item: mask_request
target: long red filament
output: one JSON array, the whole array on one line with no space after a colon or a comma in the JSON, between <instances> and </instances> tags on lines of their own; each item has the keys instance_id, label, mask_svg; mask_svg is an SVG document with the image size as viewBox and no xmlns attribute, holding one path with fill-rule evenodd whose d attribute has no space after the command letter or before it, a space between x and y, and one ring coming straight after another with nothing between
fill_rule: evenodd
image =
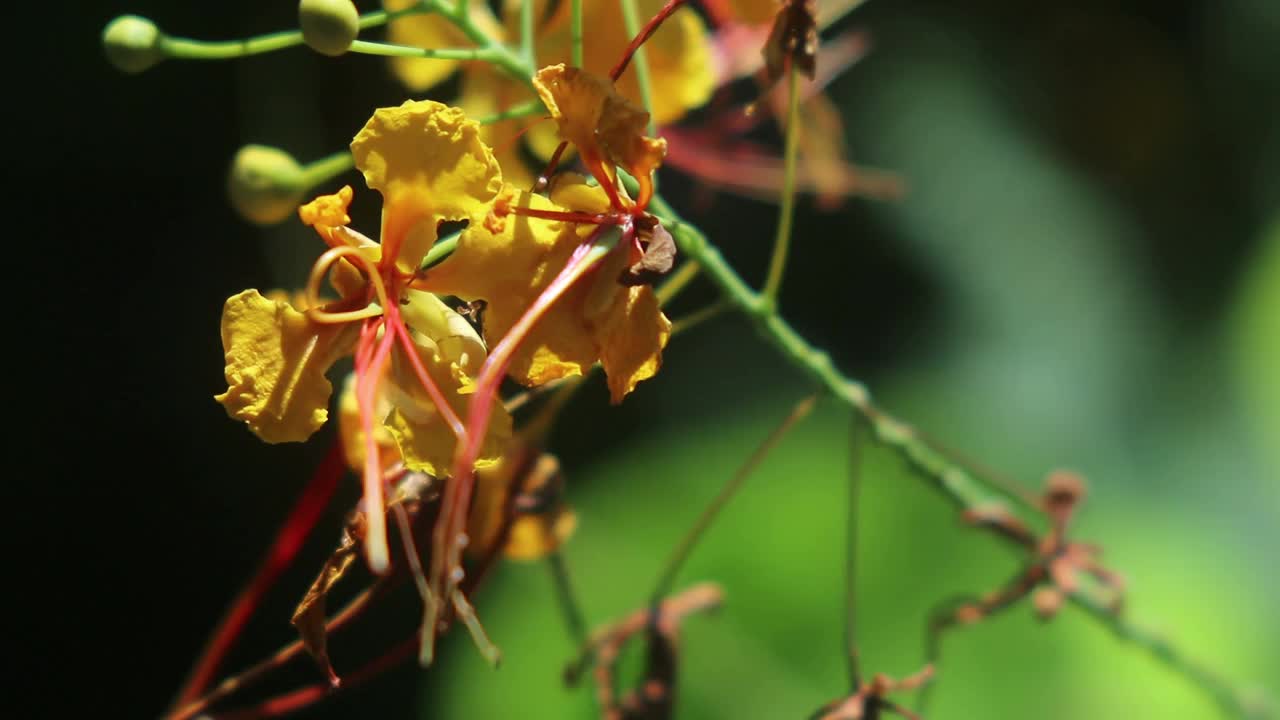
<instances>
[{"instance_id":1,"label":"long red filament","mask_svg":"<svg viewBox=\"0 0 1280 720\"><path fill-rule=\"evenodd\" d=\"M464 544L461 540L474 483L474 469L499 387L516 350L536 324L564 293L604 259L604 254L593 256L590 252L599 236L599 230L589 240L578 246L564 267L491 351L480 371L475 392L469 402L466 442L459 444L454 464L452 481L447 485L442 505L442 512L435 529L434 541L433 574L440 590L437 596L442 599L448 597L461 579L461 553Z\"/></svg>"},{"instance_id":2,"label":"long red filament","mask_svg":"<svg viewBox=\"0 0 1280 720\"><path fill-rule=\"evenodd\" d=\"M362 337L362 341L378 343L363 371L357 368L356 393L362 429L364 433L365 453L363 476L364 506L367 523L366 558L370 568L376 574L383 574L389 569L389 554L385 521L382 472L374 419L377 389L390 355L396 336L394 331L384 330L382 337L376 340L376 327ZM365 325L385 326L384 318L379 318Z\"/></svg>"},{"instance_id":3,"label":"long red filament","mask_svg":"<svg viewBox=\"0 0 1280 720\"><path fill-rule=\"evenodd\" d=\"M174 703L175 708L185 706L199 697L213 680L219 667L268 591L297 555L307 537L316 525L333 495L345 469L340 443L334 443L323 459L287 517L251 580L240 592L231 604L211 636Z\"/></svg>"},{"instance_id":4,"label":"long red filament","mask_svg":"<svg viewBox=\"0 0 1280 720\"><path fill-rule=\"evenodd\" d=\"M624 73L630 61L634 54L675 10L684 4L684 0L668 0L665 4L645 25L627 47L622 57L610 73L610 78L615 81Z\"/></svg>"},{"instance_id":5,"label":"long red filament","mask_svg":"<svg viewBox=\"0 0 1280 720\"><path fill-rule=\"evenodd\" d=\"M399 339L419 382L426 391L442 417L458 439L464 438L465 432L463 424L451 405L447 403L439 387L427 371L405 326L399 317L398 310L393 313L388 313L388 321Z\"/></svg>"}]
</instances>

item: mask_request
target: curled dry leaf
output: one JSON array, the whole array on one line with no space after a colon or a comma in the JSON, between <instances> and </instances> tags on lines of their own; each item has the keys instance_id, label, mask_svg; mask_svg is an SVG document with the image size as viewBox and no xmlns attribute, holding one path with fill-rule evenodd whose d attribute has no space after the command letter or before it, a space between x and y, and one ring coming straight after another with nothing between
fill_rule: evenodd
<instances>
[{"instance_id":1,"label":"curled dry leaf","mask_svg":"<svg viewBox=\"0 0 1280 720\"><path fill-rule=\"evenodd\" d=\"M317 576L294 611L291 621L299 633L302 643L335 688L341 683L328 656L326 622L326 599L329 592L347 573L362 550L367 530L367 519L363 508L358 507L348 515L338 546L326 561ZM416 516L424 502L431 500L434 492L433 479L422 473L409 472L402 474L397 483L394 495L385 512L389 514L402 507L411 517Z\"/></svg>"},{"instance_id":2,"label":"curled dry leaf","mask_svg":"<svg viewBox=\"0 0 1280 720\"><path fill-rule=\"evenodd\" d=\"M793 66L812 81L816 75L816 60L819 42L816 4L816 0L787 0L778 11L763 51L767 84L771 87Z\"/></svg>"},{"instance_id":3,"label":"curled dry leaf","mask_svg":"<svg viewBox=\"0 0 1280 720\"><path fill-rule=\"evenodd\" d=\"M659 224L655 224L650 228L641 228L637 238L643 250L640 259L623 270L618 280L623 286L646 285L653 285L663 276L670 272L674 264L677 252L676 244L672 236Z\"/></svg>"}]
</instances>

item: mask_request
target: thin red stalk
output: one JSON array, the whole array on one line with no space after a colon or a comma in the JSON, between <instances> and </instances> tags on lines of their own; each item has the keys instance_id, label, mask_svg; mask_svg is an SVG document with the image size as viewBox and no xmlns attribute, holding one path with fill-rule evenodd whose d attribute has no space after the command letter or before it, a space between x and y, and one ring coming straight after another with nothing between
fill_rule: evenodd
<instances>
[{"instance_id":1,"label":"thin red stalk","mask_svg":"<svg viewBox=\"0 0 1280 720\"><path fill-rule=\"evenodd\" d=\"M603 256L586 263L599 232L589 241L579 245L563 268L489 354L479 373L475 391L469 403L466 442L459 445L455 458L451 482L446 489L434 539L435 557L442 558L443 565L437 565L436 581L440 587L439 597L443 599L451 594L460 577L455 576L455 568L460 569L460 544L455 541L462 533L474 483L474 466L480 452L497 391L516 350L537 322L547 311L573 284L603 260Z\"/></svg>"},{"instance_id":2,"label":"thin red stalk","mask_svg":"<svg viewBox=\"0 0 1280 720\"><path fill-rule=\"evenodd\" d=\"M256 683L272 671L304 655L305 647L300 639L287 644L273 655L230 678L225 679L213 690L169 715L167 720L188 720L205 712L207 708L236 691ZM363 613L388 587L386 583L381 583L362 592L326 623L326 632L333 635Z\"/></svg>"},{"instance_id":3,"label":"thin red stalk","mask_svg":"<svg viewBox=\"0 0 1280 720\"><path fill-rule=\"evenodd\" d=\"M639 48L660 26L674 11L684 4L684 0L668 0L665 4L646 24L628 46L619 62L610 72L610 78L615 81L623 74L634 54Z\"/></svg>"},{"instance_id":4,"label":"thin red stalk","mask_svg":"<svg viewBox=\"0 0 1280 720\"><path fill-rule=\"evenodd\" d=\"M232 602L210 638L173 704L175 709L190 703L201 695L213 680L219 667L267 592L294 559L331 499L345 468L341 445L335 442L323 459L285 521L253 577Z\"/></svg>"},{"instance_id":5,"label":"thin red stalk","mask_svg":"<svg viewBox=\"0 0 1280 720\"><path fill-rule=\"evenodd\" d=\"M420 383L427 392L430 398L445 421L460 440L465 437L465 429L462 422L453 409L447 402L438 386L428 373L403 323L399 321L398 312L388 322L394 329L410 362Z\"/></svg>"},{"instance_id":6,"label":"thin red stalk","mask_svg":"<svg viewBox=\"0 0 1280 720\"><path fill-rule=\"evenodd\" d=\"M555 169L559 165L561 157L568 146L568 141L562 141L557 146L544 170L538 177L532 190L534 192L540 192L546 188Z\"/></svg>"},{"instance_id":7,"label":"thin red stalk","mask_svg":"<svg viewBox=\"0 0 1280 720\"><path fill-rule=\"evenodd\" d=\"M363 473L363 484L365 508L368 526L365 546L368 565L375 574L383 575L389 567L389 558L382 486L383 480L377 441L373 426L377 388L395 340L395 331L386 330L383 335L369 365L364 372L357 374L356 383L357 402L364 432L365 458Z\"/></svg>"}]
</instances>

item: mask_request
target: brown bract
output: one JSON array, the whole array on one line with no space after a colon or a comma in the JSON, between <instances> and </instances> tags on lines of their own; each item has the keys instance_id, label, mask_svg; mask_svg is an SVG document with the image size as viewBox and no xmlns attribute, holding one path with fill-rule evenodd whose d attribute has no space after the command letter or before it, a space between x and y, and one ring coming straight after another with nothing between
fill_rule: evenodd
<instances>
[{"instance_id":1,"label":"brown bract","mask_svg":"<svg viewBox=\"0 0 1280 720\"><path fill-rule=\"evenodd\" d=\"M792 66L811 80L816 76L816 58L818 50L818 32L817 13L815 0L787 0L777 13L770 34L763 50L768 85L774 85Z\"/></svg>"}]
</instances>

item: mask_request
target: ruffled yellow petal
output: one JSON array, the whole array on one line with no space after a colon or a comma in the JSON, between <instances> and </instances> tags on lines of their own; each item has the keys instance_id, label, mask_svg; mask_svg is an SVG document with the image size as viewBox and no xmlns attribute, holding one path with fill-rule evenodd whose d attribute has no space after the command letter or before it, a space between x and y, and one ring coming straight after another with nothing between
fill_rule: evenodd
<instances>
[{"instance_id":1,"label":"ruffled yellow petal","mask_svg":"<svg viewBox=\"0 0 1280 720\"><path fill-rule=\"evenodd\" d=\"M650 115L616 91L609 79L560 64L541 68L533 79L536 89L559 127L561 137L574 144L587 160L602 157L612 164L626 168L634 177L647 177L660 165L666 151L666 141L644 136Z\"/></svg>"},{"instance_id":2,"label":"ruffled yellow petal","mask_svg":"<svg viewBox=\"0 0 1280 720\"><path fill-rule=\"evenodd\" d=\"M356 166L363 172L368 186L381 192L384 200L381 242L384 254L395 256L397 267L404 273L415 272L436 238L438 222L480 220L502 185L501 173L490 149L480 140L478 124L466 117L462 110L431 101L408 101L399 107L378 109L351 144Z\"/></svg>"},{"instance_id":3,"label":"ruffled yellow petal","mask_svg":"<svg viewBox=\"0 0 1280 720\"><path fill-rule=\"evenodd\" d=\"M515 353L508 370L509 376L522 384L536 386L562 377L582 374L596 362L603 362L615 403L659 368L661 352L670 335L670 323L659 310L650 286L624 287L616 281L627 260L626 252L615 252L589 280L571 287L537 323ZM471 225L460 237L458 247L447 260L430 271L424 282L433 291L488 301L483 332L491 345L506 334L565 265L574 250L596 227L511 214L499 226ZM594 212L608 206L601 190L571 180L553 187L552 198L571 201L573 210ZM564 208L541 196L509 189L512 206L555 211Z\"/></svg>"},{"instance_id":4,"label":"ruffled yellow petal","mask_svg":"<svg viewBox=\"0 0 1280 720\"><path fill-rule=\"evenodd\" d=\"M336 359L350 350L355 338L351 326L317 325L285 302L268 300L255 290L247 290L226 300L221 321L222 341L226 359L225 375L229 386L227 392L215 397L231 417L245 422L254 433L268 443L304 441L326 421L331 386L324 374Z\"/></svg>"},{"instance_id":5,"label":"ruffled yellow petal","mask_svg":"<svg viewBox=\"0 0 1280 720\"><path fill-rule=\"evenodd\" d=\"M449 405L461 419L468 416L472 380L461 364L477 367L484 362L484 347L464 319L432 297L439 307L432 307L426 293L411 291L411 305L419 306L406 315L406 319L413 330L415 344L428 374L440 389ZM387 418L386 426L398 445L406 467L439 476L447 475L452 465L456 446L456 436L437 410L408 359L396 354L390 379L386 387L386 395L394 409ZM495 399L477 467L487 467L497 462L512 435L512 420L499 399Z\"/></svg>"}]
</instances>

